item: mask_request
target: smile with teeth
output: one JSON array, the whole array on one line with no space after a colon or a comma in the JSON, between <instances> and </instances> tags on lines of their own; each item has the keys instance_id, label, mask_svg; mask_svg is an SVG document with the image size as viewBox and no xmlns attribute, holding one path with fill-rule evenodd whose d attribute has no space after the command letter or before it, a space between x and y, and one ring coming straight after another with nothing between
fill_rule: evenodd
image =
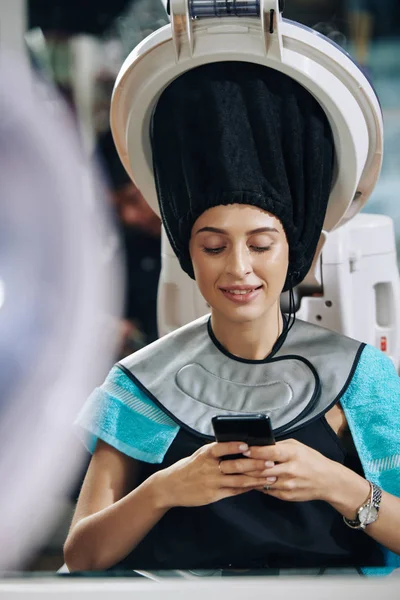
<instances>
[{"instance_id":1,"label":"smile with teeth","mask_svg":"<svg viewBox=\"0 0 400 600\"><path fill-rule=\"evenodd\" d=\"M245 288L240 286L233 286L230 288L220 288L223 295L231 302L241 305L247 304L252 302L258 297L263 286L261 285L253 287L249 288Z\"/></svg>"},{"instance_id":2,"label":"smile with teeth","mask_svg":"<svg viewBox=\"0 0 400 600\"><path fill-rule=\"evenodd\" d=\"M231 294L236 295L246 295L251 293L261 288L263 286L256 286L256 287L244 289L239 289L221 288L221 291Z\"/></svg>"},{"instance_id":3,"label":"smile with teeth","mask_svg":"<svg viewBox=\"0 0 400 600\"><path fill-rule=\"evenodd\" d=\"M228 290L230 289L225 290L223 290L232 294L238 295L242 295L247 294L253 291L258 288L250 288L252 289L242 290Z\"/></svg>"}]
</instances>

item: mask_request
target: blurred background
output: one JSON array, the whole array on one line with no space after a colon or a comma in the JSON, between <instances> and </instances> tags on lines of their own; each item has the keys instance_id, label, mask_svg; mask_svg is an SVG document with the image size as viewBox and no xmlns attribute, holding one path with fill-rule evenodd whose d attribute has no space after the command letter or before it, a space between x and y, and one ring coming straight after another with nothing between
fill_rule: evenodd
<instances>
[{"instance_id":1,"label":"blurred background","mask_svg":"<svg viewBox=\"0 0 400 600\"><path fill-rule=\"evenodd\" d=\"M168 22L163 0L0 0L0 29L3 37L17 52L25 51L30 65L43 80L57 87L73 116L72 120L87 156L96 158L102 166L108 193L108 201L123 251L121 263L126 275L126 284L116 357L120 359L157 338L156 313L157 286L160 269L160 221L144 201L140 193L128 179L118 159L109 130L109 108L114 81L121 65L134 46L150 33ZM386 214L395 221L398 256L400 261L400 214L399 205L400 175L400 3L395 0L287 0L284 16L314 28L329 37L348 51L365 70L375 86L383 108L385 127L385 157L381 178L365 210L370 213ZM60 515L46 540L24 566L27 571L56 570L63 564L62 546L65 539L83 475L77 478L60 510ZM24 39L20 37L21 28L25 31Z\"/></svg>"}]
</instances>

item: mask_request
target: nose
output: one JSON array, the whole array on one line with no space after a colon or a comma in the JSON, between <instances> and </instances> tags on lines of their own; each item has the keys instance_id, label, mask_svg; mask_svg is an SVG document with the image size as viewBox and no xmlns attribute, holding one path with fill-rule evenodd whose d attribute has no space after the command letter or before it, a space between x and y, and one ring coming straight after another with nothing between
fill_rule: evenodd
<instances>
[{"instance_id":1,"label":"nose","mask_svg":"<svg viewBox=\"0 0 400 600\"><path fill-rule=\"evenodd\" d=\"M228 256L227 265L226 265L228 274L232 275L235 279L243 279L247 275L252 272L252 267L251 256L246 243L233 246Z\"/></svg>"}]
</instances>

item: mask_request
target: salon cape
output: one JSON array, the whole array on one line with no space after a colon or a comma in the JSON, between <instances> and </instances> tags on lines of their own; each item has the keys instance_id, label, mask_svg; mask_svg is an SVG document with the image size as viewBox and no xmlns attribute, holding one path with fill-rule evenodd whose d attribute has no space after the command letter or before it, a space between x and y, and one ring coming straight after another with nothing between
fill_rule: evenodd
<instances>
[{"instance_id":1,"label":"salon cape","mask_svg":"<svg viewBox=\"0 0 400 600\"><path fill-rule=\"evenodd\" d=\"M400 380L390 359L377 349L302 321L297 321L287 337L273 355L264 361L247 361L228 354L213 336L208 317L203 317L128 357L113 367L103 385L95 390L84 405L75 423L86 446L93 453L98 437L133 459L151 463L161 463L181 426L212 441L211 415L247 412L270 412L276 435L282 432L286 434L322 414L340 400L366 477L387 492L400 498ZM400 556L383 548L387 567L400 567ZM231 391L222 395L221 390Z\"/></svg>"}]
</instances>

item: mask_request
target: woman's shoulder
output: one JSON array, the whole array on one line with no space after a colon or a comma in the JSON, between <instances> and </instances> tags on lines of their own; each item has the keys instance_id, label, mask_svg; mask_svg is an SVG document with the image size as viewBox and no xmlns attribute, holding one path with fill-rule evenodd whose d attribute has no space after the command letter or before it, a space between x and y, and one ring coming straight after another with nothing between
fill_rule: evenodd
<instances>
[{"instance_id":1,"label":"woman's shoulder","mask_svg":"<svg viewBox=\"0 0 400 600\"><path fill-rule=\"evenodd\" d=\"M128 373L117 364L110 371L103 384L95 389L84 405L75 422L79 435L90 452L94 451L99 438L118 450L131 457L145 462L160 463L179 430L179 426L132 380Z\"/></svg>"},{"instance_id":2,"label":"woman's shoulder","mask_svg":"<svg viewBox=\"0 0 400 600\"><path fill-rule=\"evenodd\" d=\"M121 360L119 365L129 371L133 371L141 365L145 365L147 371L151 371L153 367L157 368L161 359L161 363L167 358L176 353L184 354L186 350L202 344L208 337L208 327L209 315L205 315L164 335L153 342Z\"/></svg>"},{"instance_id":3,"label":"woman's shoulder","mask_svg":"<svg viewBox=\"0 0 400 600\"><path fill-rule=\"evenodd\" d=\"M296 321L296 337L291 341L292 345L297 344L306 349L305 353L311 357L311 362L319 366L337 371L339 364L346 375L347 381L342 391L345 391L351 383L355 386L379 388L384 382L389 381L395 386L400 386L400 380L393 362L390 357L374 346L362 342L320 326L303 321ZM328 354L331 359L327 364L325 358Z\"/></svg>"},{"instance_id":4,"label":"woman's shoulder","mask_svg":"<svg viewBox=\"0 0 400 600\"><path fill-rule=\"evenodd\" d=\"M370 403L373 401L380 402L397 402L400 409L400 379L393 362L390 358L374 346L367 344L361 345L358 361L353 365L353 369L349 377L349 384L341 403L351 403L351 404L363 402Z\"/></svg>"},{"instance_id":5,"label":"woman's shoulder","mask_svg":"<svg viewBox=\"0 0 400 600\"><path fill-rule=\"evenodd\" d=\"M358 374L371 380L372 379L376 381L377 376L380 381L392 380L399 384L400 379L392 359L386 354L374 346L367 344L363 344L357 366Z\"/></svg>"}]
</instances>

